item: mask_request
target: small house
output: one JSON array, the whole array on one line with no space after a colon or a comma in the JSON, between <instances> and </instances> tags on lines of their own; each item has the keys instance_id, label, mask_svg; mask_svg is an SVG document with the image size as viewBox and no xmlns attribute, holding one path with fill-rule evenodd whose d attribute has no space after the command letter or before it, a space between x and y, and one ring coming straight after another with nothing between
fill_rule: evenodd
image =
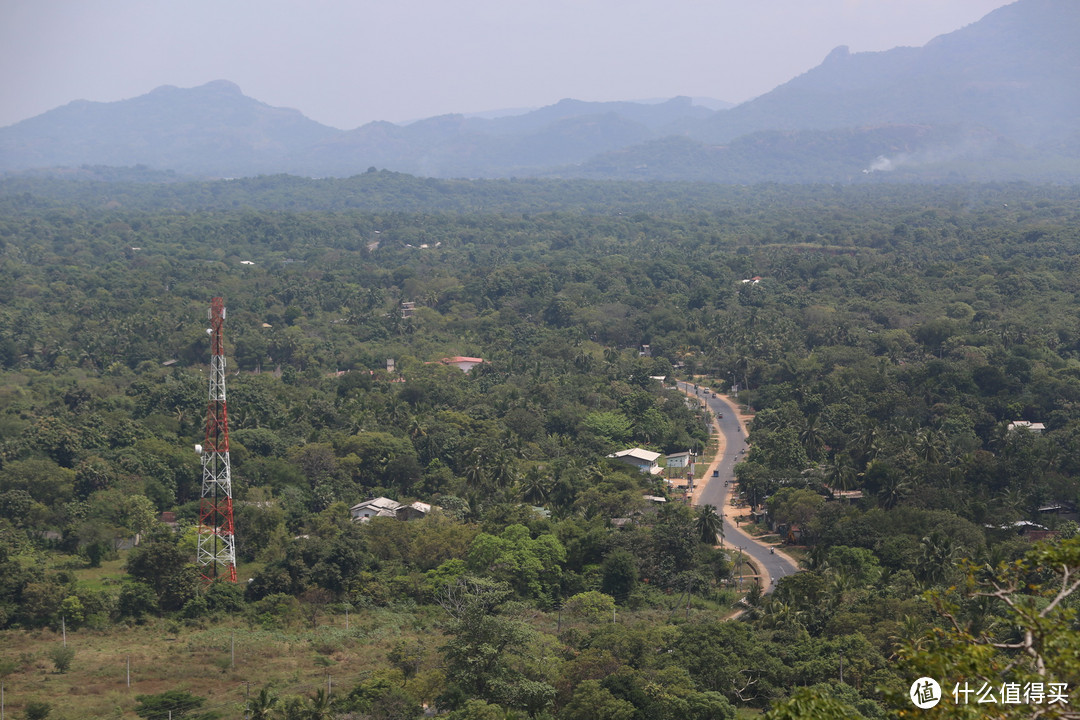
<instances>
[{"instance_id":1,"label":"small house","mask_svg":"<svg viewBox=\"0 0 1080 720\"><path fill-rule=\"evenodd\" d=\"M666 456L666 465L669 477L681 477L686 476L691 477L695 463L696 456L689 450L684 452L670 454Z\"/></svg>"},{"instance_id":2,"label":"small house","mask_svg":"<svg viewBox=\"0 0 1080 720\"><path fill-rule=\"evenodd\" d=\"M455 356L442 358L440 362L447 365L451 365L467 373L474 367L485 362L482 358L474 357Z\"/></svg>"},{"instance_id":3,"label":"small house","mask_svg":"<svg viewBox=\"0 0 1080 720\"><path fill-rule=\"evenodd\" d=\"M406 521L417 519L422 519L432 512L433 506L427 503L417 501L410 504L398 507L396 511L396 517L400 520Z\"/></svg>"},{"instance_id":4,"label":"small house","mask_svg":"<svg viewBox=\"0 0 1080 720\"><path fill-rule=\"evenodd\" d=\"M353 506L350 510L350 516L354 521L365 522L369 521L372 517L387 517L396 518L398 509L402 507L401 503L385 497L379 497L373 499L364 501Z\"/></svg>"},{"instance_id":5,"label":"small house","mask_svg":"<svg viewBox=\"0 0 1080 720\"><path fill-rule=\"evenodd\" d=\"M632 448L608 455L609 458L616 459L636 467L643 473L658 474L662 471L657 462L662 453L648 451L640 448Z\"/></svg>"}]
</instances>

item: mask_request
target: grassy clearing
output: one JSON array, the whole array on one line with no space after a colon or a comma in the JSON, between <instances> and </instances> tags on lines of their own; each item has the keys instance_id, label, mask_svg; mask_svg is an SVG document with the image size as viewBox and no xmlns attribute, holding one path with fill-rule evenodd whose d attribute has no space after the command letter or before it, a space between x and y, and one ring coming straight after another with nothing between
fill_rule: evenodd
<instances>
[{"instance_id":1,"label":"grassy clearing","mask_svg":"<svg viewBox=\"0 0 1080 720\"><path fill-rule=\"evenodd\" d=\"M287 621L235 618L183 621L156 618L142 625L118 625L106 630L68 630L68 646L76 652L69 672L57 673L48 653L63 642L60 634L52 630L11 630L0 633L0 667L15 668L4 678L7 716L19 718L30 700L52 703L51 720L98 718L134 719L137 695L183 689L207 698L206 708L220 711L224 717L237 717L246 691L255 692L268 683L281 695L310 694L330 683L336 692L348 692L360 683L380 674L400 683L400 674L387 660L388 653L400 640L419 641L426 658L420 675L408 685L417 693L427 683L433 694L440 690L439 647L444 641L440 627L445 615L437 606L398 608L368 608L345 613L320 615L314 629L300 617ZM649 600L650 607L634 610L618 607L614 621L627 624L680 622L687 616L685 596L657 596ZM537 640L553 658L561 645L554 637L563 632L587 633L594 624L554 612L531 611L527 620L543 635ZM730 590L707 597L691 595L689 615L691 622L718 619L729 611L736 595Z\"/></svg>"},{"instance_id":2,"label":"grassy clearing","mask_svg":"<svg viewBox=\"0 0 1080 720\"><path fill-rule=\"evenodd\" d=\"M122 584L125 576L124 567L127 555L127 551L121 551L117 558L102 561L100 567L95 568L87 566L75 564L69 556L63 556L68 558L68 570L72 572L80 587L95 591L107 591L115 593Z\"/></svg>"},{"instance_id":3,"label":"grassy clearing","mask_svg":"<svg viewBox=\"0 0 1080 720\"><path fill-rule=\"evenodd\" d=\"M48 630L10 630L0 634L0 665L16 668L4 678L7 713L18 718L28 701L43 701L53 704L52 719L71 720L78 718L134 718L135 696L180 688L208 698L207 706L225 712L242 702L246 682L256 689L270 682L282 694L304 694L326 686L329 675L332 685L345 692L377 671L387 671L386 655L400 638L418 638L434 652L439 635L428 612L402 612L380 608L350 613L347 630L345 616L323 616L315 629L294 623L277 627L254 626L241 620L179 622L171 620L154 620L142 625L118 626L107 631L68 631L68 645L76 654L69 673L56 673L48 653L63 642L59 633Z\"/></svg>"}]
</instances>

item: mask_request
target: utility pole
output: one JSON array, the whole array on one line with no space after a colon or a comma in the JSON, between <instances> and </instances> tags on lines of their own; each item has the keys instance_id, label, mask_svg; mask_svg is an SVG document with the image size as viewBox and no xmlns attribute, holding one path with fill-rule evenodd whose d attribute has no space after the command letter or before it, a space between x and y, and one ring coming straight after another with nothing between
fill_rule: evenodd
<instances>
[{"instance_id":1,"label":"utility pole","mask_svg":"<svg viewBox=\"0 0 1080 720\"><path fill-rule=\"evenodd\" d=\"M207 331L211 341L211 363L209 385L209 397L204 445L196 445L196 450L202 457L203 479L199 515L199 531L197 553L197 561L204 584L209 584L219 579L236 583L235 546L225 382L225 360L222 329L226 313L222 297L214 297L209 312L210 326Z\"/></svg>"}]
</instances>

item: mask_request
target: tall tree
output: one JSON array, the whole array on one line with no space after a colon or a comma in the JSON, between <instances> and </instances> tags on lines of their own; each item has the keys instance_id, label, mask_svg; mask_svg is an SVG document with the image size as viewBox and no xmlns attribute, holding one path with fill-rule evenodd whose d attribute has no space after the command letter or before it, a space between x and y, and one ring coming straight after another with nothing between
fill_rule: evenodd
<instances>
[{"instance_id":1,"label":"tall tree","mask_svg":"<svg viewBox=\"0 0 1080 720\"><path fill-rule=\"evenodd\" d=\"M707 504L698 508L694 522L696 531L701 542L710 545L715 545L718 536L722 537L723 525L722 517L716 511L715 505Z\"/></svg>"}]
</instances>

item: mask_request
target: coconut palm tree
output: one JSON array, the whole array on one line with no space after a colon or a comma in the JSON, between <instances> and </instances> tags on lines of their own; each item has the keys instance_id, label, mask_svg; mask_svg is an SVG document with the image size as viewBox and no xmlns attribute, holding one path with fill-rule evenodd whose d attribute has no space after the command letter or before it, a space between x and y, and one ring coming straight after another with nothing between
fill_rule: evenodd
<instances>
[{"instance_id":1,"label":"coconut palm tree","mask_svg":"<svg viewBox=\"0 0 1080 720\"><path fill-rule=\"evenodd\" d=\"M935 531L931 535L923 537L920 542L921 550L916 566L916 574L920 579L929 584L943 583L947 577L953 565L957 552L957 548L950 537L939 532Z\"/></svg>"},{"instance_id":2,"label":"coconut palm tree","mask_svg":"<svg viewBox=\"0 0 1080 720\"><path fill-rule=\"evenodd\" d=\"M427 434L427 428L420 416L414 414L410 414L407 419L406 425L408 434L414 440Z\"/></svg>"},{"instance_id":3,"label":"coconut palm tree","mask_svg":"<svg viewBox=\"0 0 1080 720\"><path fill-rule=\"evenodd\" d=\"M819 426L818 425L819 415L814 414L805 418L804 424L799 434L799 439L805 450L810 460L815 461L818 459L820 453L824 446L824 440Z\"/></svg>"},{"instance_id":4,"label":"coconut palm tree","mask_svg":"<svg viewBox=\"0 0 1080 720\"><path fill-rule=\"evenodd\" d=\"M248 704L248 717L251 720L269 720L273 717L272 712L278 701L278 697L270 691L269 686L264 686L259 692Z\"/></svg>"},{"instance_id":5,"label":"coconut palm tree","mask_svg":"<svg viewBox=\"0 0 1080 720\"><path fill-rule=\"evenodd\" d=\"M887 510L893 508L908 497L912 490L911 482L897 473L890 473L882 481L878 494L878 501L880 506Z\"/></svg>"},{"instance_id":6,"label":"coconut palm tree","mask_svg":"<svg viewBox=\"0 0 1080 720\"><path fill-rule=\"evenodd\" d=\"M945 437L939 430L924 428L918 431L916 438L916 452L923 461L931 465L940 462L944 454Z\"/></svg>"},{"instance_id":7,"label":"coconut palm tree","mask_svg":"<svg viewBox=\"0 0 1080 720\"><path fill-rule=\"evenodd\" d=\"M322 689L318 689L310 698L307 707L308 716L309 720L328 720L331 716L331 699L329 693Z\"/></svg>"},{"instance_id":8,"label":"coconut palm tree","mask_svg":"<svg viewBox=\"0 0 1080 720\"><path fill-rule=\"evenodd\" d=\"M826 470L827 476L832 487L841 491L846 491L853 488L857 479L858 475L848 456L842 453L836 453Z\"/></svg>"},{"instance_id":9,"label":"coconut palm tree","mask_svg":"<svg viewBox=\"0 0 1080 720\"><path fill-rule=\"evenodd\" d=\"M700 541L705 544L714 545L718 536L722 533L723 523L721 516L716 512L716 508L710 503L699 508L694 523L696 532Z\"/></svg>"},{"instance_id":10,"label":"coconut palm tree","mask_svg":"<svg viewBox=\"0 0 1080 720\"><path fill-rule=\"evenodd\" d=\"M552 478L545 472L541 466L533 466L522 476L519 486L519 490L523 501L541 505L545 503L552 487Z\"/></svg>"}]
</instances>

